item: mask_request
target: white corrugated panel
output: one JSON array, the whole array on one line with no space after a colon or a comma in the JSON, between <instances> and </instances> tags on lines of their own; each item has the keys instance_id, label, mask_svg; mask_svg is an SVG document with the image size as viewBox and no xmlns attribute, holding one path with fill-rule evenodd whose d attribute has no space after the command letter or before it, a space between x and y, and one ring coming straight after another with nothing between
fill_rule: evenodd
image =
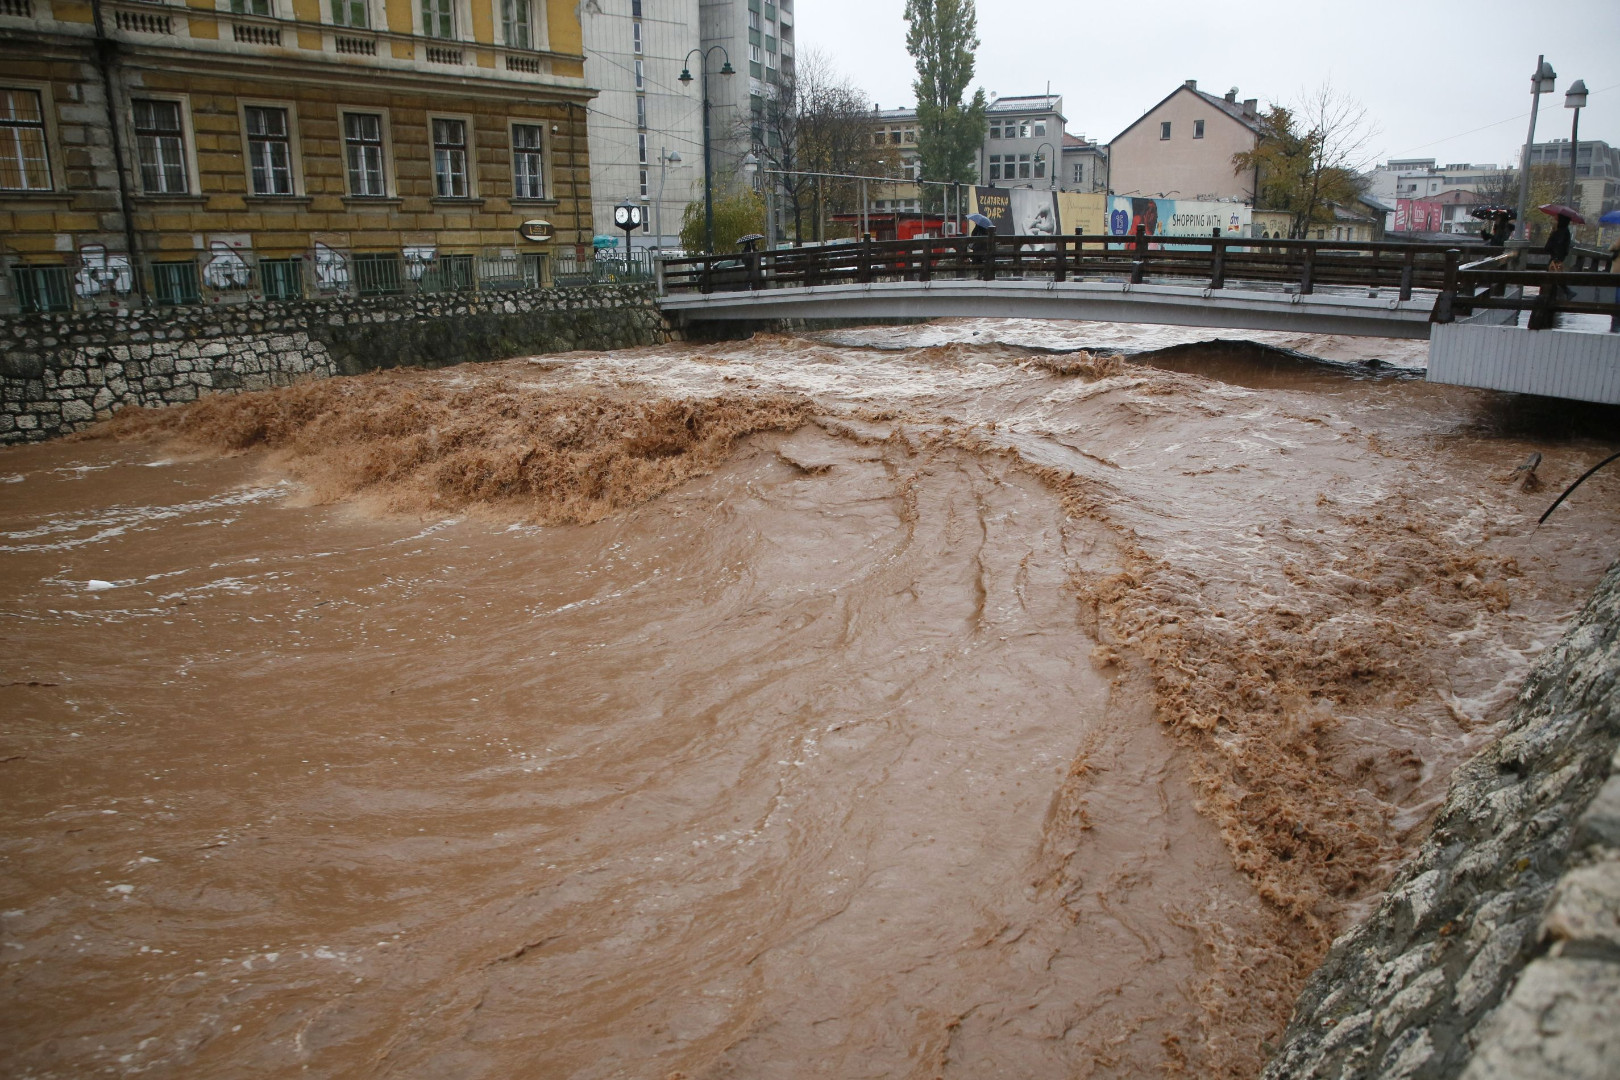
<instances>
[{"instance_id":1,"label":"white corrugated panel","mask_svg":"<svg viewBox=\"0 0 1620 1080\"><path fill-rule=\"evenodd\" d=\"M1559 330L1534 331L1514 326L1493 326L1459 322L1434 326L1431 336L1427 381L1581 400L1620 404L1620 334Z\"/></svg>"}]
</instances>

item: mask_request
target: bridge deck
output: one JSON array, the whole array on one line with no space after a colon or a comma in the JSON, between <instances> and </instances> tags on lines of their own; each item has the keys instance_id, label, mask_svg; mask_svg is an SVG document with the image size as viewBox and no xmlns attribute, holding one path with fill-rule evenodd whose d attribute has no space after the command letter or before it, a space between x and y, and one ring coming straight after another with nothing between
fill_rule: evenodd
<instances>
[{"instance_id":1,"label":"bridge deck","mask_svg":"<svg viewBox=\"0 0 1620 1080\"><path fill-rule=\"evenodd\" d=\"M1110 321L1424 339L1429 336L1434 296L1417 294L1405 302L1394 296L1368 296L1365 289L1302 294L1260 284L1235 283L1222 290L1183 284L1034 280L938 280L926 282L894 281L664 296L658 303L665 313L697 321L983 316Z\"/></svg>"}]
</instances>

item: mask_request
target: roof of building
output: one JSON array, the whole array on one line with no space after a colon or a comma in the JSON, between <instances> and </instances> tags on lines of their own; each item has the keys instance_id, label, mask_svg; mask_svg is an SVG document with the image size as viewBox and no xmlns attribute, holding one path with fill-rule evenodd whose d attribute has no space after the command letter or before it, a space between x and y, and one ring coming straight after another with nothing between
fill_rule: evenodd
<instances>
[{"instance_id":1,"label":"roof of building","mask_svg":"<svg viewBox=\"0 0 1620 1080\"><path fill-rule=\"evenodd\" d=\"M987 112L1057 112L1061 104L1061 95L1044 94L1035 95L999 97L987 104Z\"/></svg>"},{"instance_id":2,"label":"roof of building","mask_svg":"<svg viewBox=\"0 0 1620 1080\"><path fill-rule=\"evenodd\" d=\"M1186 80L1115 136L1115 141L1141 123L1178 93L1186 91L1194 94L1232 119L1255 132L1259 131L1259 116L1248 112L1245 103L1236 100L1234 90L1233 101L1201 91L1197 88L1196 80Z\"/></svg>"},{"instance_id":3,"label":"roof of building","mask_svg":"<svg viewBox=\"0 0 1620 1080\"><path fill-rule=\"evenodd\" d=\"M913 107L890 109L881 109L874 107L873 116L875 120L890 122L913 120L917 119L917 110Z\"/></svg>"}]
</instances>

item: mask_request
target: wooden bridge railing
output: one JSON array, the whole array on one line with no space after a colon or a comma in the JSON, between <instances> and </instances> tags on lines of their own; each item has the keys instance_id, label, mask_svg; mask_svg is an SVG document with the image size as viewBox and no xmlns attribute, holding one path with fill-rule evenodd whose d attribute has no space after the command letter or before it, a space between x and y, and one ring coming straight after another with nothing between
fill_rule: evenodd
<instances>
[{"instance_id":1,"label":"wooden bridge railing","mask_svg":"<svg viewBox=\"0 0 1620 1080\"><path fill-rule=\"evenodd\" d=\"M662 262L662 292L671 295L858 283L951 280L1106 280L1132 283L1197 284L1216 291L1239 283L1309 295L1321 287L1364 289L1410 300L1417 289L1434 292L1432 320L1444 323L1483 307L1533 310L1532 327L1560 312L1606 313L1620 321L1620 304L1601 290L1620 287L1620 275L1600 271L1601 252L1577 252L1574 269L1555 275L1529 268L1530 255L1473 245L1449 248L1385 242L1146 236L1075 235L942 237L895 241L865 241L741 254L668 259ZM1574 299L1561 288L1597 289L1597 299ZM1538 286L1535 296L1526 296L1524 286Z\"/></svg>"}]
</instances>

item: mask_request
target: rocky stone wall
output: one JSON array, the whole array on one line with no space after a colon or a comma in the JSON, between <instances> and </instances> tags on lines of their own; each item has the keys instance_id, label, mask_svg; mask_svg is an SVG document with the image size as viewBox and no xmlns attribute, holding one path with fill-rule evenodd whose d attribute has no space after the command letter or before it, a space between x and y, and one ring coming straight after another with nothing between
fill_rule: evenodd
<instances>
[{"instance_id":1,"label":"rocky stone wall","mask_svg":"<svg viewBox=\"0 0 1620 1080\"><path fill-rule=\"evenodd\" d=\"M1459 770L1427 842L1401 870L1370 918L1340 937L1302 995L1282 1046L1265 1071L1266 1080L1377 1078L1381 1080L1504 1080L1510 1078L1609 1078L1620 1076L1620 753L1620 567L1614 564L1569 632L1530 672L1500 740Z\"/></svg>"},{"instance_id":2,"label":"rocky stone wall","mask_svg":"<svg viewBox=\"0 0 1620 1080\"><path fill-rule=\"evenodd\" d=\"M666 341L671 331L656 308L651 285L598 286L459 295L428 295L248 304L228 307L49 314L0 318L0 443L40 440L80 428L127 406L157 407L190 401L202 394L260 389L307 377L325 377L399 366L430 367L576 349L627 348Z\"/></svg>"}]
</instances>

